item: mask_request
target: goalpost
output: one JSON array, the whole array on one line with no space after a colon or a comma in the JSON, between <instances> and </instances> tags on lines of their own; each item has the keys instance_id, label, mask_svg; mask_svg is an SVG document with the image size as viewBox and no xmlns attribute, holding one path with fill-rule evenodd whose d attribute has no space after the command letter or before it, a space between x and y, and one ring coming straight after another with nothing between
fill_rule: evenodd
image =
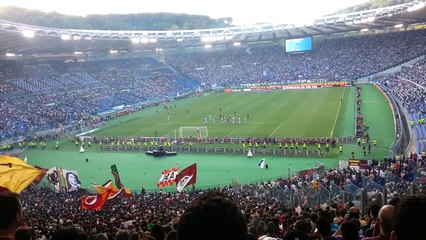
<instances>
[{"instance_id":1,"label":"goalpost","mask_svg":"<svg viewBox=\"0 0 426 240\"><path fill-rule=\"evenodd\" d=\"M182 138L187 138L191 137L196 138L207 138L208 136L208 128L205 126L181 126L178 130L179 137Z\"/></svg>"}]
</instances>

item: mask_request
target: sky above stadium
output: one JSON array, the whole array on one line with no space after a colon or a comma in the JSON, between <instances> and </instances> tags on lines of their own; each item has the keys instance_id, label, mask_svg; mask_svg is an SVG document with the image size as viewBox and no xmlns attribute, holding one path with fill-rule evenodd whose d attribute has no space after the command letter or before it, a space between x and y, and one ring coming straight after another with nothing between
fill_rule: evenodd
<instances>
[{"instance_id":1,"label":"sky above stadium","mask_svg":"<svg viewBox=\"0 0 426 240\"><path fill-rule=\"evenodd\" d=\"M315 19L333 12L337 10L359 4L368 0L266 0L258 1L216 0L212 1L200 0L36 0L0 0L0 5L7 6L14 6L40 10L46 12L50 12L54 11L65 14L85 16L89 14L123 14L130 13L161 12L184 13L193 14L206 15L212 18L232 17L235 25L245 25L259 23L283 23L306 24L311 22Z\"/></svg>"}]
</instances>

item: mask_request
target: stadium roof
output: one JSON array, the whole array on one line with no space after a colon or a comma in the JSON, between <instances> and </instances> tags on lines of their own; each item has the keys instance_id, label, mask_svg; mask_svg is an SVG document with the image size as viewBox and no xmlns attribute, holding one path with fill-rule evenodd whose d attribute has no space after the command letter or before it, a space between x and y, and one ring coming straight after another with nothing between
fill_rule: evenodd
<instances>
[{"instance_id":1,"label":"stadium roof","mask_svg":"<svg viewBox=\"0 0 426 240\"><path fill-rule=\"evenodd\" d=\"M425 0L417 0L409 3L389 7L358 12L324 17L316 20L311 25L297 26L287 24L269 25L257 25L228 28L175 31L120 31L63 29L51 28L28 25L0 20L0 58L38 57L84 55L90 53L97 53L101 52L108 53L163 50L168 49L202 47L208 44L213 45L232 45L236 43L245 44L253 42L270 41L321 35L331 35L339 33L364 31L376 29L380 29L406 27L410 25L426 23L426 15Z\"/></svg>"}]
</instances>

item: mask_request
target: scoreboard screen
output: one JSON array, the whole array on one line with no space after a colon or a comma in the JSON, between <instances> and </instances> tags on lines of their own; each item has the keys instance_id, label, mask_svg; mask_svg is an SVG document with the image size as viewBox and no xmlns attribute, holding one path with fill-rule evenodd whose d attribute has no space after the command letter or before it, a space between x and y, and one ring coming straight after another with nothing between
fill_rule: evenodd
<instances>
[{"instance_id":1,"label":"scoreboard screen","mask_svg":"<svg viewBox=\"0 0 426 240\"><path fill-rule=\"evenodd\" d=\"M289 39L288 38L285 42L286 48L286 52L290 53L291 52L309 51L312 50L312 37L306 37L308 38Z\"/></svg>"}]
</instances>

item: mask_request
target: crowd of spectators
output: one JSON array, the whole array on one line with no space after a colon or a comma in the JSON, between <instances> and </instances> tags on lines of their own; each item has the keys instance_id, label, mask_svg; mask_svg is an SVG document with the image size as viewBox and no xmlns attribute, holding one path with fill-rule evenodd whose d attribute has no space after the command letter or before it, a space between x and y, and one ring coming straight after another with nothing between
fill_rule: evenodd
<instances>
[{"instance_id":1,"label":"crowd of spectators","mask_svg":"<svg viewBox=\"0 0 426 240\"><path fill-rule=\"evenodd\" d=\"M216 51L164 53L165 64L152 57L145 57L130 59L116 59L67 63L61 62L27 63L3 60L0 64L0 111L5 114L0 115L0 140L45 130L58 128L90 119L96 114L110 109L115 106L137 104L171 98L197 89L201 85L208 86L231 86L243 84L274 82L287 83L298 80L353 80L397 65L425 53L426 38L425 29L415 31L396 32L349 37L333 38L316 42L313 51L300 54L287 54L284 48L279 46L255 47L242 47ZM407 78L420 85L424 85L424 76L419 78L413 76L421 75L420 67L425 66L423 62L392 77L387 83L404 100L409 108L418 108L420 103L424 103L424 91L413 83L404 84L392 79ZM401 87L410 88L405 91L397 91Z\"/></svg>"},{"instance_id":2,"label":"crowd of spectators","mask_svg":"<svg viewBox=\"0 0 426 240\"><path fill-rule=\"evenodd\" d=\"M0 118L0 140L18 136L24 136L30 132L38 132L50 129L55 129L89 120L93 120L98 113L111 109L116 106L138 104L157 101L175 96L196 89L193 81L179 74L152 58L141 58L137 59L125 59L79 63L66 63L36 64L31 67L17 63L13 64L5 64L0 77L14 77L10 79L1 79L0 86L0 110L2 114ZM17 71L13 75L10 69Z\"/></svg>"},{"instance_id":3,"label":"crowd of spectators","mask_svg":"<svg viewBox=\"0 0 426 240\"><path fill-rule=\"evenodd\" d=\"M411 112L416 113L426 112L426 58L418 61L414 64L408 67L404 67L398 72L380 80L381 83L390 90L391 93L398 98L403 105Z\"/></svg>"},{"instance_id":4,"label":"crowd of spectators","mask_svg":"<svg viewBox=\"0 0 426 240\"><path fill-rule=\"evenodd\" d=\"M183 192L147 192L142 189L141 193L134 192L131 198L119 197L109 201L100 212L82 210L80 197L87 194L83 191L69 193L55 192L48 188L31 187L22 192L21 199L24 216L20 219L22 227L17 232L26 231L27 239L58 239L56 235L65 228L72 228L82 232L84 239L98 239L100 233L107 239L136 239L219 239L214 237L223 235L222 239L270 239L334 239L329 237L334 234L339 239L361 239L365 237L376 237L381 234L390 234L394 228L382 230L379 225L384 223L379 219L387 207L381 209L382 201L372 195L368 207L359 205L359 202L345 202L339 201L311 207L305 199L290 206L279 197L275 197L272 193L276 187L287 188L289 192L296 193L308 188L326 188L330 190L330 184L338 185L342 190L345 184L353 184L367 189L361 178L366 177L385 186L389 195L385 204L395 205L396 211L401 211L397 203L400 198L404 202L418 197L402 198L408 192L401 192L414 181L409 176L426 169L426 159L413 155L405 157L387 160L380 164L375 164L366 170L349 168L341 169L330 169L321 173L317 172L302 176L244 185L236 185L207 190L193 188ZM399 179L406 185L399 188L393 182L380 180L389 174ZM232 232L241 227L244 238L235 238ZM412 213L414 217L424 213L424 206L418 206L419 213ZM412 235L420 229L411 229ZM198 238L187 237L196 233ZM357 238L349 238L352 232ZM122 233L126 238L117 238ZM212 209L216 207L223 207L223 209ZM203 212L195 214L199 210ZM389 214L394 217L398 215Z\"/></svg>"},{"instance_id":5,"label":"crowd of spectators","mask_svg":"<svg viewBox=\"0 0 426 240\"><path fill-rule=\"evenodd\" d=\"M199 53L175 54L166 57L167 64L187 74L202 83L212 85L225 86L231 86L248 83L279 82L284 82L300 80L353 80L377 72L381 71L412 59L425 53L426 36L423 31L399 32L362 36L338 38L315 42L313 51L302 54L287 54L282 46L275 46L259 48L245 48L235 47L220 51L204 51Z\"/></svg>"}]
</instances>

